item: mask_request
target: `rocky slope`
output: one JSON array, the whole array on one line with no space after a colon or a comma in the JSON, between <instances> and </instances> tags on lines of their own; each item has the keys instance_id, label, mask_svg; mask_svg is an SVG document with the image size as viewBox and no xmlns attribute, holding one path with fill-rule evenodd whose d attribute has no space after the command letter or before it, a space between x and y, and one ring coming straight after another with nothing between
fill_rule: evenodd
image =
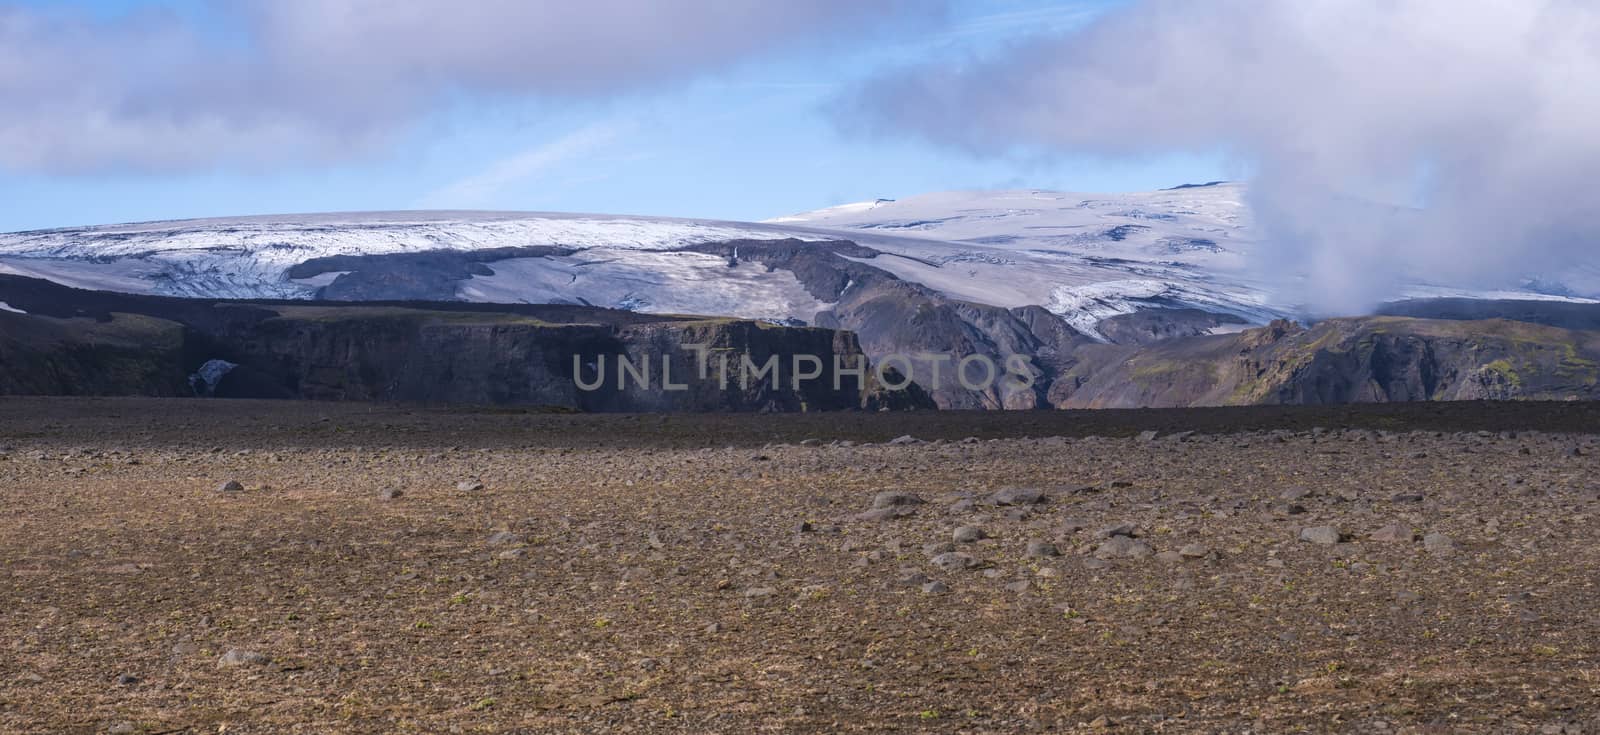
<instances>
[{"instance_id":1,"label":"rocky slope","mask_svg":"<svg viewBox=\"0 0 1600 735\"><path fill-rule=\"evenodd\" d=\"M1515 399L1567 400L1600 398L1600 332L1573 330L1508 320L1452 321L1391 317L1326 320L1308 328L1284 321L1235 334L1165 340L1141 346L1091 345L1075 351L1076 363L1053 385L1049 401L1059 407L1141 407L1357 403L1442 400Z\"/></svg>"}]
</instances>

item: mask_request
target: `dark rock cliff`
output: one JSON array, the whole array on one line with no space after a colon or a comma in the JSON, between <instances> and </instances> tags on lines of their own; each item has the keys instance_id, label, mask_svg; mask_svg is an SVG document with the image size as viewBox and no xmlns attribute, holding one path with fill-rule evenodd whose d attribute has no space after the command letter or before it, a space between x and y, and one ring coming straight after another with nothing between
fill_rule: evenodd
<instances>
[{"instance_id":1,"label":"dark rock cliff","mask_svg":"<svg viewBox=\"0 0 1600 735\"><path fill-rule=\"evenodd\" d=\"M0 394L204 396L439 402L547 406L589 411L786 411L932 407L932 402L920 390L890 391L879 384L870 368L864 376L834 373L866 363L853 334L830 329L774 326L737 320L647 316L593 308L424 304L345 304L192 300L104 294L0 276L5 301L28 313L0 312ZM740 371L746 362L776 371L744 378ZM728 380L721 380L720 364L729 363Z\"/></svg>"}]
</instances>

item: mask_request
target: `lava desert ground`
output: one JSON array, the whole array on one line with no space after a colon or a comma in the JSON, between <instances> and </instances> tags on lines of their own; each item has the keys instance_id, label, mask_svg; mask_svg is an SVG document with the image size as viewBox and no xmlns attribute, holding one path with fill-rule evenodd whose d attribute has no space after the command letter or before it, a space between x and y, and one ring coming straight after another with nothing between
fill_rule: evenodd
<instances>
[{"instance_id":1,"label":"lava desert ground","mask_svg":"<svg viewBox=\"0 0 1600 735\"><path fill-rule=\"evenodd\" d=\"M1084 412L637 416L353 404L187 400L0 399L0 732L124 733L529 732L1600 732L1600 409L1594 403L1416 404L1357 407Z\"/></svg>"}]
</instances>

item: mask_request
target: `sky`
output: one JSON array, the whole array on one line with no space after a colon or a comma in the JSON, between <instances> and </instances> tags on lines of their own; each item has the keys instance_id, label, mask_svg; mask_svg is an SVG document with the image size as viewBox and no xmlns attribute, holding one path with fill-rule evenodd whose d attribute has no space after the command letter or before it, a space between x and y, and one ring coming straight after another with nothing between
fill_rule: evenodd
<instances>
[{"instance_id":1,"label":"sky","mask_svg":"<svg viewBox=\"0 0 1600 735\"><path fill-rule=\"evenodd\" d=\"M1217 147L1104 153L1025 146L978 149L869 123L849 110L852 93L877 78L928 64L977 64L1041 37L1075 32L1127 4L1121 0L822 1L802 4L741 0L447 3L430 0L0 0L0 231L179 218L296 212L414 209L481 209L613 213L756 220L849 202L954 189L1038 188L1091 192L1135 191L1232 177L1238 169ZM666 17L642 17L670 5Z\"/></svg>"}]
</instances>

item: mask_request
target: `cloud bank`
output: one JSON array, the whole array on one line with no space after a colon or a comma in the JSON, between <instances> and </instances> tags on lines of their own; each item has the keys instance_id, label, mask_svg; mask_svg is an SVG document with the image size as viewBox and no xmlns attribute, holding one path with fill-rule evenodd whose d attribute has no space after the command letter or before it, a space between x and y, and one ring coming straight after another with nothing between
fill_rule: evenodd
<instances>
[{"instance_id":1,"label":"cloud bank","mask_svg":"<svg viewBox=\"0 0 1600 735\"><path fill-rule=\"evenodd\" d=\"M940 16L940 4L905 0L811 0L793 3L764 0L583 0L235 0L218 4L216 18L203 19L162 11L145 11L108 20L66 10L6 4L0 0L0 168L47 172L185 170L239 164L269 167L294 162L342 159L387 143L408 124L459 96L599 96L693 75L783 46L860 36L888 23L918 22Z\"/></svg>"},{"instance_id":2,"label":"cloud bank","mask_svg":"<svg viewBox=\"0 0 1600 735\"><path fill-rule=\"evenodd\" d=\"M988 154L1043 150L1110 155L1225 150L1252 173L1252 211L1269 239L1262 257L1270 273L1316 313L1353 312L1393 296L1399 280L1418 277L1453 286L1502 286L1525 276L1594 263L1600 246L1600 199L1593 193L1600 161L1600 7L1588 0L1138 0L1077 32L1031 42L990 58L905 69L862 88L841 104L846 122L894 135L914 134Z\"/></svg>"}]
</instances>

